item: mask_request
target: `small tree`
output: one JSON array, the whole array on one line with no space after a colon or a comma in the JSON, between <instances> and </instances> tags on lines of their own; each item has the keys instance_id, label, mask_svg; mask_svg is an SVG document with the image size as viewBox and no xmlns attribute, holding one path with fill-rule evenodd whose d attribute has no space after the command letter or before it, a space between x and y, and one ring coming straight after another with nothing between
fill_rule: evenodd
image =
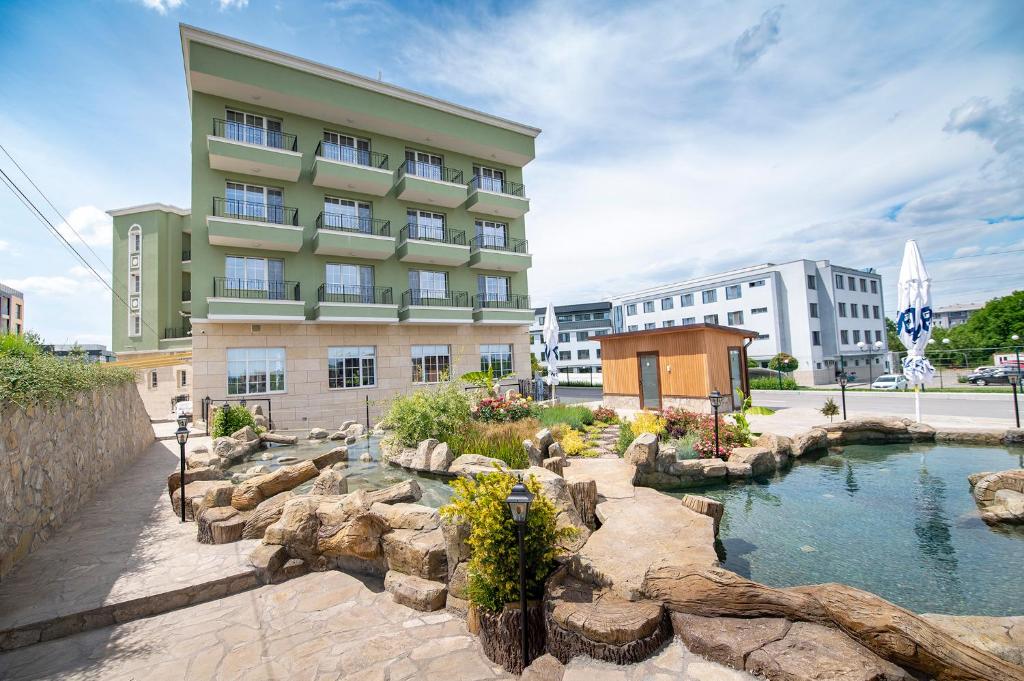
<instances>
[{"instance_id":1,"label":"small tree","mask_svg":"<svg viewBox=\"0 0 1024 681\"><path fill-rule=\"evenodd\" d=\"M778 372L778 376L780 389L782 389L782 373L792 373L799 367L799 363L797 359L786 353L780 352L769 361L769 368Z\"/></svg>"},{"instance_id":2,"label":"small tree","mask_svg":"<svg viewBox=\"0 0 1024 681\"><path fill-rule=\"evenodd\" d=\"M820 410L822 414L829 417L832 423L834 416L838 415L840 410L833 398L828 397L824 405Z\"/></svg>"}]
</instances>

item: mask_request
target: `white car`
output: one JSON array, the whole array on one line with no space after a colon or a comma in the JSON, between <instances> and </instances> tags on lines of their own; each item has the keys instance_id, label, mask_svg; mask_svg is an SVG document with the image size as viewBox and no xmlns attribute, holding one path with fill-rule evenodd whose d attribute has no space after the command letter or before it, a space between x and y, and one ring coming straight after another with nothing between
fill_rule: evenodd
<instances>
[{"instance_id":1,"label":"white car","mask_svg":"<svg viewBox=\"0 0 1024 681\"><path fill-rule=\"evenodd\" d=\"M182 401L175 404L175 417L185 416L192 417L193 415L193 405L191 401Z\"/></svg>"},{"instance_id":2,"label":"white car","mask_svg":"<svg viewBox=\"0 0 1024 681\"><path fill-rule=\"evenodd\" d=\"M905 376L901 375L882 375L873 382L870 387L874 390L888 390L892 391L899 390L906 390L908 387L908 382Z\"/></svg>"}]
</instances>

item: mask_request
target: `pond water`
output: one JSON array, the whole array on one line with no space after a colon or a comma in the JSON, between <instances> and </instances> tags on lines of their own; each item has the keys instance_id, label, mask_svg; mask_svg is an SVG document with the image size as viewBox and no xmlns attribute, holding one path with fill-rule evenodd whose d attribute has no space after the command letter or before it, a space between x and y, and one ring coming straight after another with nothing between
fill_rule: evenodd
<instances>
[{"instance_id":1,"label":"pond water","mask_svg":"<svg viewBox=\"0 0 1024 681\"><path fill-rule=\"evenodd\" d=\"M380 437L360 438L354 445L348 445L348 466L345 472L350 493L360 489L379 489L414 478L422 489L422 499L417 503L436 508L446 503L452 495L451 488L443 477L422 475L381 462ZM298 445L290 446L271 445L268 449L261 450L228 469L229 473L243 473L255 465L265 465L271 471L283 465L289 465L297 461L280 462L282 458L293 457L298 460L307 460L331 450L344 443L330 440L311 440L303 439L304 432L299 435ZM311 480L294 489L298 493L308 492L313 484ZM359 457L368 451L371 455L373 462L362 462ZM261 460L266 453L274 457L269 460Z\"/></svg>"},{"instance_id":2,"label":"pond water","mask_svg":"<svg viewBox=\"0 0 1024 681\"><path fill-rule=\"evenodd\" d=\"M985 447L900 445L865 446L857 445L813 461L803 461L771 479L747 485L718 486L697 492L724 502L725 508L717 550L725 567L747 578L776 587L839 581L872 592L915 612L1001 616L1024 615L1024 591L1020 590L1024 553L1024 527L988 527L980 518L966 478L971 473L1024 467L1024 451Z\"/></svg>"}]
</instances>

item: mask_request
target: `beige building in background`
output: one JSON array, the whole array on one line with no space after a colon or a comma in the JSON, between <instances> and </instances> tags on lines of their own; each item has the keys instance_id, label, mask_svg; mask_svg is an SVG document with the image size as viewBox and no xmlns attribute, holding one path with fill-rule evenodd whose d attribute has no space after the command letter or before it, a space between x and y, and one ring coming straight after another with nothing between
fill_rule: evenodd
<instances>
[{"instance_id":1,"label":"beige building in background","mask_svg":"<svg viewBox=\"0 0 1024 681\"><path fill-rule=\"evenodd\" d=\"M25 320L24 293L0 283L0 334L10 333L21 335L25 332L24 318Z\"/></svg>"}]
</instances>

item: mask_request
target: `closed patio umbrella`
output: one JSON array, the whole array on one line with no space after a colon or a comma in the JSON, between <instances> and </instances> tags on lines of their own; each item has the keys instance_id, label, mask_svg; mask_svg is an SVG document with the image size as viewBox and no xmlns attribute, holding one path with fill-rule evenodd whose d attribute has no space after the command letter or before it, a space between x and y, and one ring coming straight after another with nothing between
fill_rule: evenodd
<instances>
[{"instance_id":1,"label":"closed patio umbrella","mask_svg":"<svg viewBox=\"0 0 1024 681\"><path fill-rule=\"evenodd\" d=\"M899 315L897 323L898 334L908 353L903 360L903 373L909 384L915 387L915 412L917 422L921 421L920 398L920 387L931 381L934 375L934 368L924 355L931 333L932 310L930 286L930 279L915 240L907 240L898 281L898 305Z\"/></svg>"},{"instance_id":2,"label":"closed patio umbrella","mask_svg":"<svg viewBox=\"0 0 1024 681\"><path fill-rule=\"evenodd\" d=\"M547 375L546 382L552 386L552 400L554 396L554 388L558 383L558 369L556 363L559 331L559 327L553 304L549 302L545 314L545 319L542 329L542 340L545 346L544 355L547 365Z\"/></svg>"}]
</instances>

